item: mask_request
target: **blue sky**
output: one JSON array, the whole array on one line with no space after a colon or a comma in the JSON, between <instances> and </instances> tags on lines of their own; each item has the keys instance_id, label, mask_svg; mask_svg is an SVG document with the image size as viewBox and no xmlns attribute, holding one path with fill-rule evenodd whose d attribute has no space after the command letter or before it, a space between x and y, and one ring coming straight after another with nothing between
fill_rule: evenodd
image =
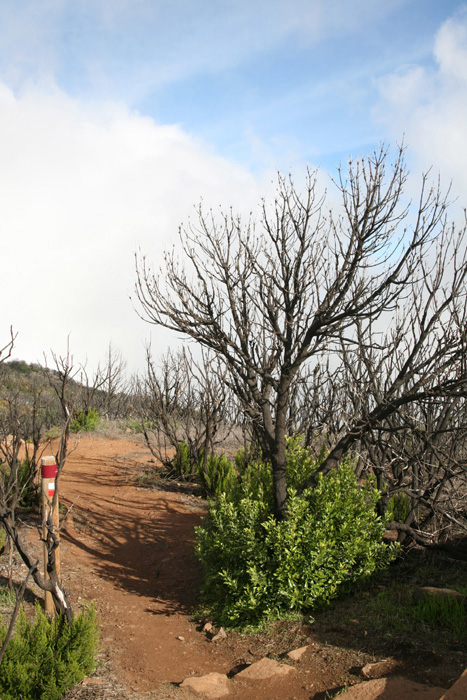
<instances>
[{"instance_id":1,"label":"blue sky","mask_svg":"<svg viewBox=\"0 0 467 700\"><path fill-rule=\"evenodd\" d=\"M134 252L140 248L156 261L201 197L206 203L248 208L267 192L276 169L300 173L304 165L320 166L324 183L340 161L369 151L380 142L407 142L409 165L415 176L432 165L461 201L467 188L467 4L450 0L143 0L0 0L0 213L4 291L1 302L2 335L6 337L11 323L18 332L16 355L30 361L41 360L43 351L63 352L68 334L75 358L95 364L110 341L127 357L131 370L140 366L145 338L162 351L171 337L140 322L128 298L134 285Z\"/></svg>"}]
</instances>

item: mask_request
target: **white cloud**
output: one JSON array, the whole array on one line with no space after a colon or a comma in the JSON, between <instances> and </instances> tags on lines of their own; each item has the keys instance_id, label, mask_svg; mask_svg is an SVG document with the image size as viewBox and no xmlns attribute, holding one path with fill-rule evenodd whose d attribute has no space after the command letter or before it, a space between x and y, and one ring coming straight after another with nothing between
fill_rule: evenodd
<instances>
[{"instance_id":1,"label":"white cloud","mask_svg":"<svg viewBox=\"0 0 467 700\"><path fill-rule=\"evenodd\" d=\"M142 359L144 341L151 332L154 351L168 343L168 334L145 325L137 318L129 300L134 284L134 254L140 246L157 265L162 249L176 238L178 227L193 211L193 207L202 197L209 206L258 202L257 184L248 172L210 152L206 146L193 140L176 125L160 126L116 103L88 105L71 99L52 85L26 90L17 97L4 84L0 84L0 228L2 240L2 293L0 298L1 336L7 338L10 323L19 333L15 355L28 361L41 361L43 350L64 353L69 332L72 352L80 362L86 357L93 366L104 354L110 340L135 367Z\"/></svg>"},{"instance_id":2,"label":"white cloud","mask_svg":"<svg viewBox=\"0 0 467 700\"><path fill-rule=\"evenodd\" d=\"M378 118L385 123L393 138L401 139L403 134L417 169L425 170L433 166L434 172L439 172L445 187L453 180L453 195L459 196L461 205L466 206L467 172L465 165L467 158L467 36L467 9L464 8L442 24L435 38L433 50L434 67L408 66L396 73L385 77L380 83L381 101L375 113Z\"/></svg>"},{"instance_id":3,"label":"white cloud","mask_svg":"<svg viewBox=\"0 0 467 700\"><path fill-rule=\"evenodd\" d=\"M456 79L465 86L467 79L467 9L457 14L456 18L450 18L443 24L438 33L435 41L434 54L441 70L448 80Z\"/></svg>"}]
</instances>

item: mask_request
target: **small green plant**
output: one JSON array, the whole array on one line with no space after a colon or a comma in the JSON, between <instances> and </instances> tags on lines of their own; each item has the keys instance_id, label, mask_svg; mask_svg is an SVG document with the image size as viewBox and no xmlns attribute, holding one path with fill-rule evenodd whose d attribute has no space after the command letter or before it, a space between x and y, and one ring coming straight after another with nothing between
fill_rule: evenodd
<instances>
[{"instance_id":1,"label":"small green plant","mask_svg":"<svg viewBox=\"0 0 467 700\"><path fill-rule=\"evenodd\" d=\"M0 590L0 607L9 609L14 607L16 600L16 595L14 591L10 592L8 588L3 588L3 586Z\"/></svg>"},{"instance_id":2,"label":"small green plant","mask_svg":"<svg viewBox=\"0 0 467 700\"><path fill-rule=\"evenodd\" d=\"M133 432L139 434L143 433L144 428L148 430L155 430L157 427L157 422L153 420L144 420L144 427L142 422L137 419L131 419L126 421L124 426Z\"/></svg>"},{"instance_id":3,"label":"small green plant","mask_svg":"<svg viewBox=\"0 0 467 700\"><path fill-rule=\"evenodd\" d=\"M212 497L216 497L223 493L229 493L234 489L237 482L237 472L235 466L229 461L225 455L216 456L211 454L206 461L206 466L202 462L198 468L198 476L206 494Z\"/></svg>"},{"instance_id":4,"label":"small green plant","mask_svg":"<svg viewBox=\"0 0 467 700\"><path fill-rule=\"evenodd\" d=\"M389 500L387 508L387 520L402 523L404 523L412 508L410 496L404 492L394 494Z\"/></svg>"},{"instance_id":5,"label":"small green plant","mask_svg":"<svg viewBox=\"0 0 467 700\"><path fill-rule=\"evenodd\" d=\"M20 505L25 508L32 508L39 505L40 499L39 490L33 479L33 471L31 465L30 460L26 458L20 464L18 470L18 480L19 492L21 495Z\"/></svg>"},{"instance_id":6,"label":"small green plant","mask_svg":"<svg viewBox=\"0 0 467 700\"><path fill-rule=\"evenodd\" d=\"M418 601L413 605L410 612L412 619L418 622L423 622L432 627L443 627L452 630L457 637L467 639L467 614L464 601L456 598L446 597L442 597L433 595Z\"/></svg>"},{"instance_id":7,"label":"small green plant","mask_svg":"<svg viewBox=\"0 0 467 700\"><path fill-rule=\"evenodd\" d=\"M51 427L46 431L44 436L46 440L50 440L55 439L60 437L62 433L62 427L56 425Z\"/></svg>"},{"instance_id":8,"label":"small green plant","mask_svg":"<svg viewBox=\"0 0 467 700\"><path fill-rule=\"evenodd\" d=\"M0 522L0 551L2 550L6 543L7 538L7 534L2 524Z\"/></svg>"},{"instance_id":9,"label":"small green plant","mask_svg":"<svg viewBox=\"0 0 467 700\"><path fill-rule=\"evenodd\" d=\"M25 458L17 463L16 482L15 493L17 493L19 500L19 506L29 509L39 504L40 499L38 487L34 482L34 469L29 459ZM0 465L0 478L5 484L8 480L10 475L10 467L6 462ZM0 537L1 542L1 534Z\"/></svg>"},{"instance_id":10,"label":"small green plant","mask_svg":"<svg viewBox=\"0 0 467 700\"><path fill-rule=\"evenodd\" d=\"M35 611L35 622L29 622L21 608L13 637L8 644L3 660L0 677L0 697L4 700L59 700L65 692L94 670L99 633L99 629L94 605L83 611L70 626L63 617L48 619L37 603ZM0 625L0 645L5 638L6 628Z\"/></svg>"},{"instance_id":11,"label":"small green plant","mask_svg":"<svg viewBox=\"0 0 467 700\"><path fill-rule=\"evenodd\" d=\"M241 448L234 454L234 462L237 470L239 474L243 473L246 469L248 465L248 454L245 448Z\"/></svg>"},{"instance_id":12,"label":"small green plant","mask_svg":"<svg viewBox=\"0 0 467 700\"><path fill-rule=\"evenodd\" d=\"M84 411L79 411L74 417L71 423L70 428L71 432L76 432L83 431L90 432L96 429L99 420L99 416L97 412L93 409L88 409Z\"/></svg>"},{"instance_id":13,"label":"small green plant","mask_svg":"<svg viewBox=\"0 0 467 700\"><path fill-rule=\"evenodd\" d=\"M184 441L178 444L178 450L172 461L172 467L177 475L187 478L192 476L197 471L193 467L193 462L198 463L202 458L202 450L200 450L197 456L192 453L192 447L186 442Z\"/></svg>"}]
</instances>

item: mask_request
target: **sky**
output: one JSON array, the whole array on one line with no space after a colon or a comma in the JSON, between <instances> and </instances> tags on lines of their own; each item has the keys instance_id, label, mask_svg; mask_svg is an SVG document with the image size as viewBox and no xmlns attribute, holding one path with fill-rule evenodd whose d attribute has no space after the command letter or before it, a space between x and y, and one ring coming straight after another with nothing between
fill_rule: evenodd
<instances>
[{"instance_id":1,"label":"sky","mask_svg":"<svg viewBox=\"0 0 467 700\"><path fill-rule=\"evenodd\" d=\"M17 334L14 357L39 363L70 350L75 360L92 370L105 358L109 344L126 359L129 372L141 370L148 341L157 355L179 341L171 333L141 321L134 298L135 256L139 250L158 268L164 249L177 241L178 227L194 215L197 204L247 211L270 193L276 172L292 172L298 181L306 166L320 167L320 182L329 187L339 164L369 152L381 143L405 143L414 193L426 169L448 186L462 208L467 200L467 3L448 0L179 0L0 0L0 228L1 244L0 347L8 340L10 325Z\"/></svg>"}]
</instances>

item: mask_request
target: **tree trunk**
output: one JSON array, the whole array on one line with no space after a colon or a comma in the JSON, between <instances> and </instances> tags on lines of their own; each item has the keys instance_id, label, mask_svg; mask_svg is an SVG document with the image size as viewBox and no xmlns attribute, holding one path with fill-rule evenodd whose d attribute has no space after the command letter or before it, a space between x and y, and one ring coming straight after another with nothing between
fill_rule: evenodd
<instances>
[{"instance_id":1,"label":"tree trunk","mask_svg":"<svg viewBox=\"0 0 467 700\"><path fill-rule=\"evenodd\" d=\"M287 508L286 456L287 422L287 414L289 406L289 395L290 379L288 378L283 382L287 385L278 392L278 397L276 418L274 436L274 443L271 456L271 461L273 481L274 515L277 521L281 521L286 518Z\"/></svg>"}]
</instances>

